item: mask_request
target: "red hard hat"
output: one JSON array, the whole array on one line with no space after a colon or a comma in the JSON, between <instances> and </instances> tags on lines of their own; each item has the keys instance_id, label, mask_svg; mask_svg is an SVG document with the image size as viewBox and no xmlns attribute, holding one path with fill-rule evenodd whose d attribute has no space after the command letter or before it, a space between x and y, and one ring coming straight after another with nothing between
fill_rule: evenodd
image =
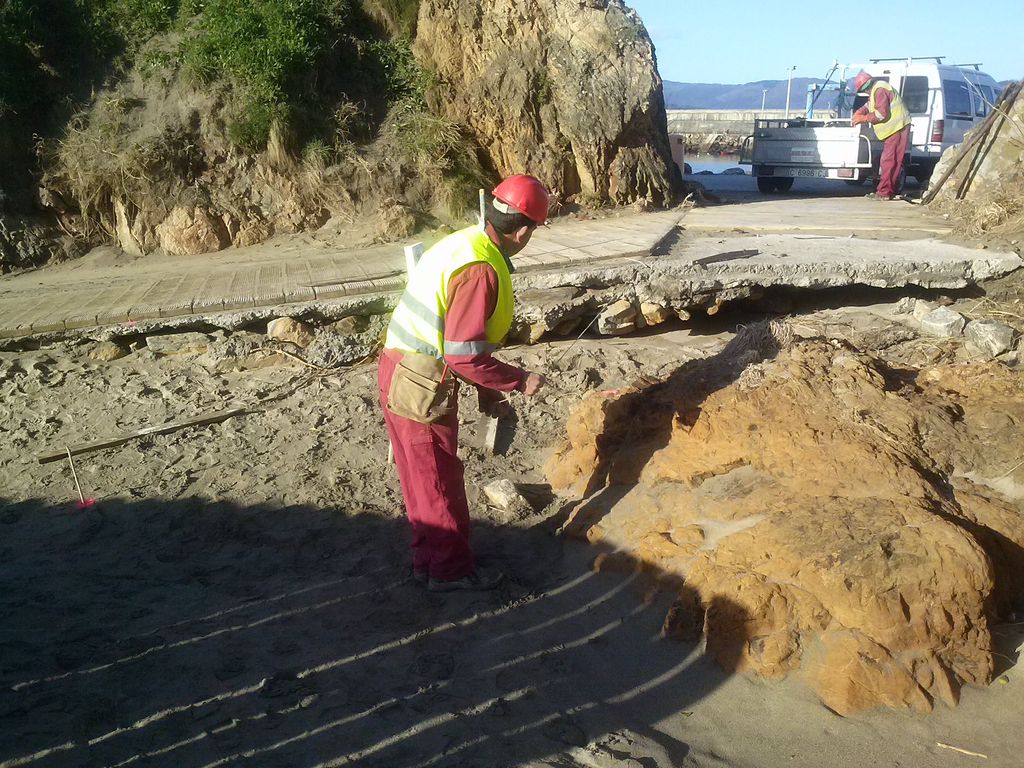
<instances>
[{"instance_id":1,"label":"red hard hat","mask_svg":"<svg viewBox=\"0 0 1024 768\"><path fill-rule=\"evenodd\" d=\"M527 175L513 175L499 183L492 193L495 200L495 206L499 211L505 207L509 207L523 214L538 225L543 225L547 219L549 204L549 193L542 183L534 177ZM505 205L499 207L498 202ZM507 209L502 212L512 212Z\"/></svg>"},{"instance_id":2,"label":"red hard hat","mask_svg":"<svg viewBox=\"0 0 1024 768\"><path fill-rule=\"evenodd\" d=\"M853 82L854 92L860 92L865 84L872 79L871 75L864 71L860 71L855 77Z\"/></svg>"}]
</instances>

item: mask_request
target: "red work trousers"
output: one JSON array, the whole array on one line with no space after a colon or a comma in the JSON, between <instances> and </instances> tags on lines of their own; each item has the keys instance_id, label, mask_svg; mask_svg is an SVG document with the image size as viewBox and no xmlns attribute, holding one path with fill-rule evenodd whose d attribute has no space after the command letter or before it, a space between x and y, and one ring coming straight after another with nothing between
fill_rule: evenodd
<instances>
[{"instance_id":1,"label":"red work trousers","mask_svg":"<svg viewBox=\"0 0 1024 768\"><path fill-rule=\"evenodd\" d=\"M457 580L475 570L475 560L470 545L470 519L464 483L464 467L457 454L458 429L457 392L454 398L455 408L442 420L433 424L422 424L391 413L387 408L387 396L397 361L401 354L386 349L379 358L378 379L380 401L393 450L409 522L412 528L412 554L413 568L439 580Z\"/></svg>"},{"instance_id":2,"label":"red work trousers","mask_svg":"<svg viewBox=\"0 0 1024 768\"><path fill-rule=\"evenodd\" d=\"M879 180L875 190L878 197L891 198L898 194L899 188L899 180L910 135L910 125L885 139L880 163Z\"/></svg>"}]
</instances>

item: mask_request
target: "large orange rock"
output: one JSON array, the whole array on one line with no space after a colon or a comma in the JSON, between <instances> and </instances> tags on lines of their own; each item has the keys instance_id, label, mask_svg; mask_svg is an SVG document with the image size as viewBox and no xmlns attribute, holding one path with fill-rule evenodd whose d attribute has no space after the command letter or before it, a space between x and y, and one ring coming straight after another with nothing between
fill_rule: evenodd
<instances>
[{"instance_id":1,"label":"large orange rock","mask_svg":"<svg viewBox=\"0 0 1024 768\"><path fill-rule=\"evenodd\" d=\"M196 255L218 251L228 246L232 240L223 221L201 208L188 208L179 206L172 209L166 219L156 226L156 234L161 248L171 255Z\"/></svg>"},{"instance_id":2,"label":"large orange rock","mask_svg":"<svg viewBox=\"0 0 1024 768\"><path fill-rule=\"evenodd\" d=\"M929 710L937 699L955 705L962 683L986 684L993 673L991 622L1024 596L1024 527L1019 490L1000 477L1016 464L1024 438L1024 377L1000 365L976 364L917 371L894 371L868 356L822 342L805 342L783 350L769 338L752 345L741 340L718 357L687 363L668 380L644 389L589 394L569 420L566 439L546 467L551 484L587 498L574 511L565 528L616 554L599 558L599 567L645 568L682 595L664 623L666 636L705 639L708 652L727 668L778 678L800 668L826 705L842 714L877 705Z\"/></svg>"}]
</instances>

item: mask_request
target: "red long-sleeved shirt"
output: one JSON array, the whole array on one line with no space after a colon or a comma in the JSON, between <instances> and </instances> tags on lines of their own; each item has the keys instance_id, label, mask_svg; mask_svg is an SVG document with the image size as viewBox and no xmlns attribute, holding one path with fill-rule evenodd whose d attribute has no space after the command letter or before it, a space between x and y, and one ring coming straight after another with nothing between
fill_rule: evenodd
<instances>
[{"instance_id":1,"label":"red long-sleeved shirt","mask_svg":"<svg viewBox=\"0 0 1024 768\"><path fill-rule=\"evenodd\" d=\"M486 328L487 319L495 312L499 290L498 278L493 268L484 263L476 263L463 268L449 281L448 298L444 337L446 342L487 341ZM445 353L445 361L450 369L460 377L481 387L502 391L511 391L520 387L526 374L525 370L499 361L488 352L474 355L457 355Z\"/></svg>"}]
</instances>

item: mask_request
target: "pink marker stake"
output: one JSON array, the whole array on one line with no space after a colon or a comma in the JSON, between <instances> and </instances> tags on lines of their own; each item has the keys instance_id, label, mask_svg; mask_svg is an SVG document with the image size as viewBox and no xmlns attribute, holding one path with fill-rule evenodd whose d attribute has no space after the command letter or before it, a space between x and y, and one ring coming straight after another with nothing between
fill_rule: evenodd
<instances>
[{"instance_id":1,"label":"pink marker stake","mask_svg":"<svg viewBox=\"0 0 1024 768\"><path fill-rule=\"evenodd\" d=\"M91 507L95 504L95 499L90 498L86 499L83 494L81 488L70 450L70 448L66 446L67 455L79 497L79 501L76 507L79 510Z\"/></svg>"}]
</instances>

